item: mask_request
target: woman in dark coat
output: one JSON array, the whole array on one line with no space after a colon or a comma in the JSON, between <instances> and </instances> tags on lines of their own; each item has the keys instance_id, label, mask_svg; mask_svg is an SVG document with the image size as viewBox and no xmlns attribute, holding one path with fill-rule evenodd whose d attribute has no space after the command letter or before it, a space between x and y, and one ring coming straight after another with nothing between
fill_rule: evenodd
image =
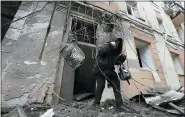
<instances>
[{"instance_id":1,"label":"woman in dark coat","mask_svg":"<svg viewBox=\"0 0 185 117\"><path fill-rule=\"evenodd\" d=\"M122 103L122 98L120 90L120 82L117 75L115 71L114 72L115 68L114 65L119 65L119 64L124 62L126 58L126 56L121 53L122 51L123 42L121 38L119 38L115 41L109 42L100 47L95 63L93 70L94 77L96 78L96 82L97 84L95 92L95 100L93 104L94 107L100 107L100 102L103 91L105 87L105 80L106 80L112 85L115 97L116 103L116 107L117 109L121 109Z\"/></svg>"}]
</instances>

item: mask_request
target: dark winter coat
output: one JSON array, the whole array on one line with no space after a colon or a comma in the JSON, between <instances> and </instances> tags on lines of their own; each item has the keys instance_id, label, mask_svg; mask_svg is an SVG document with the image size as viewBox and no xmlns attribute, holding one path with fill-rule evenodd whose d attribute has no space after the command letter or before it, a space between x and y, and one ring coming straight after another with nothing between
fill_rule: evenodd
<instances>
[{"instance_id":1,"label":"dark winter coat","mask_svg":"<svg viewBox=\"0 0 185 117\"><path fill-rule=\"evenodd\" d=\"M126 58L126 56L125 55L121 55L122 49L122 39L118 38L120 39L118 39L120 42L117 48L115 49L114 49L112 44L109 42L105 44L101 47L100 48L97 55L97 58L96 58L94 66L93 71L95 75L97 74L102 75L102 72L104 72L107 76L108 77L113 73L115 69L114 65L119 65L119 64L124 62Z\"/></svg>"}]
</instances>

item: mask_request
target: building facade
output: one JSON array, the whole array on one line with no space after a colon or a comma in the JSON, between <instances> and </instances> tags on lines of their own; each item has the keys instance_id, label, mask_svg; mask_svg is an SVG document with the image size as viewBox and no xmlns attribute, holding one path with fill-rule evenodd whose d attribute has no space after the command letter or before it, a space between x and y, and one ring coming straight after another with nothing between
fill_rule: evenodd
<instances>
[{"instance_id":1,"label":"building facade","mask_svg":"<svg viewBox=\"0 0 185 117\"><path fill-rule=\"evenodd\" d=\"M23 2L16 14L14 20L21 19L11 24L2 42L2 95L3 106L14 106L17 104L23 105L27 103L39 102L41 103L56 104L64 101L68 101L72 100L75 94L89 92L93 93L96 84L92 75L92 68L95 61L95 57L99 46L115 37L119 37L124 40L123 51L127 56L125 64L126 68L130 70L132 77L136 80L130 80L130 86L126 81L121 81L121 88L124 96L122 97L129 99L137 95L141 92L148 94L150 87L161 90L167 87L171 89L177 89L181 86L184 86L184 13L184 9L181 3L147 2L30 2L28 5ZM60 51L70 40L69 36L73 34L78 40L78 45L82 50L86 57L81 67L74 71L62 57ZM107 82L101 101L114 97L112 89ZM114 27L107 25L113 23Z\"/></svg>"}]
</instances>

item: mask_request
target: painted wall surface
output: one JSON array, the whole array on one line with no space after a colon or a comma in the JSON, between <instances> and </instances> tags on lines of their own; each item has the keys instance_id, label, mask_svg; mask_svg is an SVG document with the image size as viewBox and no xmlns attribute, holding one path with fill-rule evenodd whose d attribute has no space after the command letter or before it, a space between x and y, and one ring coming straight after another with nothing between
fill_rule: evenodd
<instances>
[{"instance_id":1,"label":"painted wall surface","mask_svg":"<svg viewBox=\"0 0 185 117\"><path fill-rule=\"evenodd\" d=\"M168 15L163 11L165 10L161 10L161 14L163 19L164 27L166 31L167 34L172 36L173 38L174 39L178 41L182 42L178 35L177 31L172 21Z\"/></svg>"},{"instance_id":2,"label":"painted wall surface","mask_svg":"<svg viewBox=\"0 0 185 117\"><path fill-rule=\"evenodd\" d=\"M180 85L176 71L174 67L173 62L171 58L171 56L168 49L167 50L166 44L163 38L164 37L157 33L154 33L155 37L157 42L156 45L160 60L161 61L165 76L167 83L171 88L176 89L180 87Z\"/></svg>"},{"instance_id":3,"label":"painted wall surface","mask_svg":"<svg viewBox=\"0 0 185 117\"><path fill-rule=\"evenodd\" d=\"M49 21L51 17L51 12L54 7L54 3L47 4L47 10L45 9L41 12L36 13L25 18L23 22L21 19L19 29L9 29L2 43L2 49L5 53L2 53L2 61L3 65L2 78L2 106L8 106L23 105L28 101L29 103L34 102L47 103L51 103L52 95L53 94L54 80L56 69L56 65L58 60L59 54L59 49L55 48L60 47L61 43L61 38L63 30L64 20L60 20L66 17L64 15L62 12L56 11L54 15L53 21L51 25L51 29L45 46L42 61L39 61L38 58L40 54ZM32 5L20 6L20 8L16 15L15 19L19 17L22 17L30 13L35 9L36 11L42 9L46 2L33 2ZM11 24L15 26L19 25L15 21L15 23ZM4 51L9 51L8 53ZM37 4L37 8L35 8Z\"/></svg>"},{"instance_id":4,"label":"painted wall surface","mask_svg":"<svg viewBox=\"0 0 185 117\"><path fill-rule=\"evenodd\" d=\"M144 9L144 10L146 17L146 18L148 22L151 26L153 29L157 29L158 31L159 27L159 26L156 16L154 9L151 4L150 2L141 2Z\"/></svg>"},{"instance_id":5,"label":"painted wall surface","mask_svg":"<svg viewBox=\"0 0 185 117\"><path fill-rule=\"evenodd\" d=\"M173 68L173 63L171 59L170 54L167 48L166 50L164 55L164 51L164 50L166 46L165 45L164 36L156 32L154 32L154 35L157 42L155 43L157 50L157 51L159 55L160 61L162 65L163 69L165 73L165 77L168 84L170 86L173 88L177 88L181 85L180 84L178 80L178 77L176 73L174 66ZM144 8L147 15L147 18L151 24L152 28L155 29L160 29L157 27L159 27L154 10L154 9L148 1L148 3L144 2L142 3L146 5L142 5L145 6ZM170 17L164 16L164 14L162 11L162 16L165 17L164 22L167 22L166 26L167 25L171 28L170 31L171 32L172 30L175 34L176 31L174 26L171 20L167 18L169 18ZM164 61L164 56L165 54L165 64Z\"/></svg>"},{"instance_id":6,"label":"painted wall surface","mask_svg":"<svg viewBox=\"0 0 185 117\"><path fill-rule=\"evenodd\" d=\"M132 36L130 25L128 22L122 22L122 25L123 31L128 32L126 33L123 32L123 35L124 45L123 45L125 49L123 50L127 57L127 59L125 62L125 65L128 70L128 67L131 68L140 68L139 65L139 63L136 51L135 47L136 48L133 35ZM127 61L128 59L128 64L127 66Z\"/></svg>"}]
</instances>

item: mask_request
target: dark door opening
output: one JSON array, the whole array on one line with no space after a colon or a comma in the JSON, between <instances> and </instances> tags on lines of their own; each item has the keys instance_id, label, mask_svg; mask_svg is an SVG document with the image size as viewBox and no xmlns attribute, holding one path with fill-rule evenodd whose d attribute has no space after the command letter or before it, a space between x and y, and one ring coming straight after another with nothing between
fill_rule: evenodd
<instances>
[{"instance_id":1,"label":"dark door opening","mask_svg":"<svg viewBox=\"0 0 185 117\"><path fill-rule=\"evenodd\" d=\"M97 25L90 22L89 22L82 20L74 18L72 21L71 31L72 31L71 33L77 36L78 42L78 46L81 48L85 55L85 59L80 67L75 70L75 77L74 86L73 95L85 93L92 93L94 94L95 83L95 79L93 77L92 68L93 70L94 62L94 57L96 54L96 48L95 43L96 45L96 38L95 40L96 34L96 29Z\"/></svg>"},{"instance_id":2,"label":"dark door opening","mask_svg":"<svg viewBox=\"0 0 185 117\"><path fill-rule=\"evenodd\" d=\"M95 50L96 49L85 45L82 45L81 48L85 55L85 59L82 65L75 71L75 75L74 90L73 94L76 95L74 94L90 93L94 93L95 80L94 80L93 76L92 71L94 64L94 59L92 57L92 48L94 52Z\"/></svg>"}]
</instances>

